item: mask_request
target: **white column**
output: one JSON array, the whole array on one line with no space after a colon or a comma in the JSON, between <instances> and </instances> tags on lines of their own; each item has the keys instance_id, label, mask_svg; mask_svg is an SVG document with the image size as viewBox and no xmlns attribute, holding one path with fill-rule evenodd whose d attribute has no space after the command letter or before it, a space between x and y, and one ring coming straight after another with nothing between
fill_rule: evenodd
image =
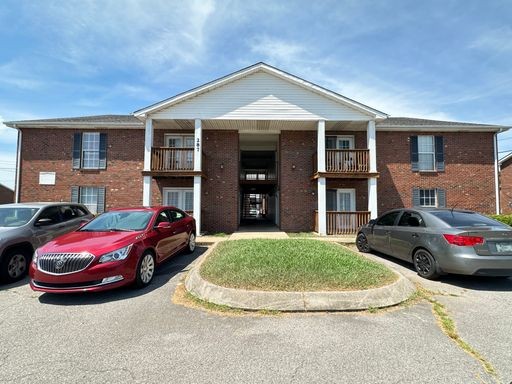
<instances>
[{"instance_id":1,"label":"white column","mask_svg":"<svg viewBox=\"0 0 512 384\"><path fill-rule=\"evenodd\" d=\"M317 126L317 172L326 172L325 159L325 120L319 120Z\"/></svg>"},{"instance_id":2,"label":"white column","mask_svg":"<svg viewBox=\"0 0 512 384\"><path fill-rule=\"evenodd\" d=\"M151 171L151 152L153 144L153 132L152 119L147 117L145 127L145 135L144 158L144 171ZM152 176L143 176L143 206L151 206L151 192Z\"/></svg>"},{"instance_id":3,"label":"white column","mask_svg":"<svg viewBox=\"0 0 512 384\"><path fill-rule=\"evenodd\" d=\"M326 230L326 220L327 222L326 213L326 177L319 177L318 180L318 233L323 236L327 235ZM326 172L325 155L325 120L319 120L317 126L317 172Z\"/></svg>"},{"instance_id":4,"label":"white column","mask_svg":"<svg viewBox=\"0 0 512 384\"><path fill-rule=\"evenodd\" d=\"M369 170L372 174L377 172L376 154L376 134L375 121L371 120L372 121L368 121L367 128L367 145L369 152ZM373 219L377 218L378 213L377 194L377 177L372 177L368 179L368 210L370 213L370 218Z\"/></svg>"},{"instance_id":5,"label":"white column","mask_svg":"<svg viewBox=\"0 0 512 384\"><path fill-rule=\"evenodd\" d=\"M200 236L201 230L201 186L202 180L201 176L194 176L193 205L193 215L196 221L196 232L197 236ZM202 172L202 123L200 119L195 119L194 140L194 172Z\"/></svg>"},{"instance_id":6,"label":"white column","mask_svg":"<svg viewBox=\"0 0 512 384\"><path fill-rule=\"evenodd\" d=\"M326 218L326 177L319 177L318 180L318 231L319 235L323 236L327 235L326 226L327 219Z\"/></svg>"},{"instance_id":7,"label":"white column","mask_svg":"<svg viewBox=\"0 0 512 384\"><path fill-rule=\"evenodd\" d=\"M377 218L378 213L377 198L377 179L378 178L372 177L368 179L368 210L370 213L370 219L374 219Z\"/></svg>"},{"instance_id":8,"label":"white column","mask_svg":"<svg viewBox=\"0 0 512 384\"><path fill-rule=\"evenodd\" d=\"M377 172L376 153L376 134L375 121L371 120L373 121L368 121L367 130L367 146L369 150L369 168L371 173Z\"/></svg>"}]
</instances>

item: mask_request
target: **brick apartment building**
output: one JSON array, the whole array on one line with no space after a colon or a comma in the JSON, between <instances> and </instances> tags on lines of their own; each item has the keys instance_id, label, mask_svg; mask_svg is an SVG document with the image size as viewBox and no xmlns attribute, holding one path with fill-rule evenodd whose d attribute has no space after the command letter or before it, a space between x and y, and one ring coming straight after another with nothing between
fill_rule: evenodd
<instances>
[{"instance_id":1,"label":"brick apartment building","mask_svg":"<svg viewBox=\"0 0 512 384\"><path fill-rule=\"evenodd\" d=\"M9 122L5 124L19 131L17 194L18 201L76 201L84 203L97 213L112 207L169 204L193 213L202 232L233 232L241 225L263 222L271 223L286 231L317 231L322 234L353 233L357 227L389 209L407 206L428 206L464 208L494 214L499 204L496 144L496 133L508 128L500 126L393 117L263 63L259 63L130 114Z\"/></svg>"}]
</instances>

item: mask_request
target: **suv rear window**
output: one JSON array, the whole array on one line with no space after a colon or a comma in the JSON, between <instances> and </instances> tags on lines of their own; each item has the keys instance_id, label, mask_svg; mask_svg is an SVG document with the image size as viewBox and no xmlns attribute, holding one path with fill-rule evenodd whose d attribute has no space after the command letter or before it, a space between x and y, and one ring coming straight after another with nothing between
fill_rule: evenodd
<instances>
[{"instance_id":1,"label":"suv rear window","mask_svg":"<svg viewBox=\"0 0 512 384\"><path fill-rule=\"evenodd\" d=\"M455 211L436 211L434 212L429 212L433 215L437 217L449 225L453 227L468 227L489 226L493 226L508 227L501 223L484 216L476 213Z\"/></svg>"}]
</instances>

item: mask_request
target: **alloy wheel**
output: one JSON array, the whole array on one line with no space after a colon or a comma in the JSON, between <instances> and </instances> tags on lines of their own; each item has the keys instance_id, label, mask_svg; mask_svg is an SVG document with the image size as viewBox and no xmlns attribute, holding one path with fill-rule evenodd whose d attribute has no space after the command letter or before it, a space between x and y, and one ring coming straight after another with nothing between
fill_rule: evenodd
<instances>
[{"instance_id":1,"label":"alloy wheel","mask_svg":"<svg viewBox=\"0 0 512 384\"><path fill-rule=\"evenodd\" d=\"M145 284L148 284L152 279L154 273L155 267L155 265L154 260L152 255L148 253L143 257L140 268L140 277L141 281Z\"/></svg>"},{"instance_id":2,"label":"alloy wheel","mask_svg":"<svg viewBox=\"0 0 512 384\"><path fill-rule=\"evenodd\" d=\"M188 246L189 250L191 253L195 250L196 244L196 239L194 233L191 233L189 237L189 241Z\"/></svg>"},{"instance_id":3,"label":"alloy wheel","mask_svg":"<svg viewBox=\"0 0 512 384\"><path fill-rule=\"evenodd\" d=\"M26 270L27 264L27 262L25 256L21 254L15 254L10 260L7 266L7 269L9 277L13 279L16 279L24 274Z\"/></svg>"},{"instance_id":4,"label":"alloy wheel","mask_svg":"<svg viewBox=\"0 0 512 384\"><path fill-rule=\"evenodd\" d=\"M432 262L429 256L423 251L418 251L415 256L416 266L417 270L419 274L425 276L425 275L429 275L433 267Z\"/></svg>"},{"instance_id":5,"label":"alloy wheel","mask_svg":"<svg viewBox=\"0 0 512 384\"><path fill-rule=\"evenodd\" d=\"M370 247L369 246L368 241L365 235L361 233L361 234L358 235L356 241L356 245L359 251L364 252L366 252L365 253L370 251Z\"/></svg>"}]
</instances>

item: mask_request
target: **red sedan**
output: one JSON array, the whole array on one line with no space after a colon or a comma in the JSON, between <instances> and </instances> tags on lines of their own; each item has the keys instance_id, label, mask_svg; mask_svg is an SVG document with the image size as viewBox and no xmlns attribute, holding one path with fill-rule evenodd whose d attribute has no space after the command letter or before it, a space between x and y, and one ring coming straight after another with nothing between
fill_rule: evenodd
<instances>
[{"instance_id":1,"label":"red sedan","mask_svg":"<svg viewBox=\"0 0 512 384\"><path fill-rule=\"evenodd\" d=\"M156 266L182 250L192 253L195 248L195 220L183 211L174 207L154 207L150 208L137 208L115 209L101 215L75 231L57 238L36 250L30 268L30 285L33 290L54 293L62 293L106 290L133 283L140 288L146 286L152 281Z\"/></svg>"}]
</instances>

